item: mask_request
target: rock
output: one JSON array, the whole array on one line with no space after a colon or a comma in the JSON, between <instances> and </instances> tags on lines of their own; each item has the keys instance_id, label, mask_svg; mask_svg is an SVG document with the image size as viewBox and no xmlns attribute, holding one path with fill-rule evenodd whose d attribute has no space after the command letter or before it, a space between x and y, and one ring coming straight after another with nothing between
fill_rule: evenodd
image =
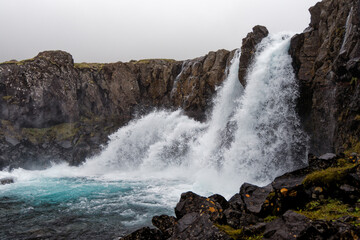
<instances>
[{"instance_id":1,"label":"rock","mask_svg":"<svg viewBox=\"0 0 360 240\"><path fill-rule=\"evenodd\" d=\"M240 194L238 193L236 194L232 197L230 199L228 202L229 202L229 207L234 210L240 211L241 212L245 210L245 204Z\"/></svg>"},{"instance_id":2,"label":"rock","mask_svg":"<svg viewBox=\"0 0 360 240\"><path fill-rule=\"evenodd\" d=\"M304 187L303 182L307 175L310 171L310 167L291 172L278 177L271 183L273 190L267 197L263 206L262 215L267 214L275 215L279 215L285 212L290 209L301 207L305 205L309 198L309 194L307 194Z\"/></svg>"},{"instance_id":3,"label":"rock","mask_svg":"<svg viewBox=\"0 0 360 240\"><path fill-rule=\"evenodd\" d=\"M63 148L68 149L72 147L72 145L71 141L63 141L58 144Z\"/></svg>"},{"instance_id":4,"label":"rock","mask_svg":"<svg viewBox=\"0 0 360 240\"><path fill-rule=\"evenodd\" d=\"M15 146L21 142L15 138L14 138L10 136L5 136L5 141L12 145L13 146Z\"/></svg>"},{"instance_id":5,"label":"rock","mask_svg":"<svg viewBox=\"0 0 360 240\"><path fill-rule=\"evenodd\" d=\"M241 187L240 190L240 194L245 204L245 206L246 210L250 212L250 213L259 214L262 209L264 203L269 194L273 189L270 183L269 185L268 185L264 187L259 187L248 183L244 183Z\"/></svg>"},{"instance_id":6,"label":"rock","mask_svg":"<svg viewBox=\"0 0 360 240\"><path fill-rule=\"evenodd\" d=\"M226 220L226 224L232 227L233 228L238 229L242 227L241 221L242 213L239 211L238 211L231 209L226 209L224 212L224 213Z\"/></svg>"},{"instance_id":7,"label":"rock","mask_svg":"<svg viewBox=\"0 0 360 240\"><path fill-rule=\"evenodd\" d=\"M303 231L310 227L310 220L304 216L289 210L281 217L267 224L264 233L264 239L282 239L286 240L293 239L297 239Z\"/></svg>"},{"instance_id":8,"label":"rock","mask_svg":"<svg viewBox=\"0 0 360 240\"><path fill-rule=\"evenodd\" d=\"M218 194L214 194L214 195L209 196L210 199L215 202L219 203L223 210L227 209L230 206L227 200L222 196Z\"/></svg>"},{"instance_id":9,"label":"rock","mask_svg":"<svg viewBox=\"0 0 360 240\"><path fill-rule=\"evenodd\" d=\"M185 239L198 240L228 240L232 239L226 234L218 229L211 220L209 216L210 215L193 212L185 215L176 223L173 236L169 239L174 240L181 240Z\"/></svg>"},{"instance_id":10,"label":"rock","mask_svg":"<svg viewBox=\"0 0 360 240\"><path fill-rule=\"evenodd\" d=\"M173 229L175 224L176 218L171 216L163 215L159 216L154 216L152 219L152 224L156 227L164 234L165 238L168 238L173 235Z\"/></svg>"},{"instance_id":11,"label":"rock","mask_svg":"<svg viewBox=\"0 0 360 240\"><path fill-rule=\"evenodd\" d=\"M240 60L239 71L238 75L240 83L245 87L246 85L246 78L247 72L254 58L256 52L256 48L257 44L259 44L263 38L267 37L269 33L266 27L258 25L252 29L253 31L247 34L247 35L242 41L241 53Z\"/></svg>"},{"instance_id":12,"label":"rock","mask_svg":"<svg viewBox=\"0 0 360 240\"><path fill-rule=\"evenodd\" d=\"M247 236L256 235L258 235L264 232L266 228L267 223L261 222L260 222L253 225L249 226L243 228L243 234Z\"/></svg>"},{"instance_id":13,"label":"rock","mask_svg":"<svg viewBox=\"0 0 360 240\"><path fill-rule=\"evenodd\" d=\"M224 221L223 220L223 210L221 206L218 202L215 202L209 198L202 197L192 192L188 192L181 194L180 202L176 205L175 209L175 213L177 218L180 219L184 216L189 213L195 213L208 214L210 217L211 221L218 222Z\"/></svg>"},{"instance_id":14,"label":"rock","mask_svg":"<svg viewBox=\"0 0 360 240\"><path fill-rule=\"evenodd\" d=\"M148 227L144 227L120 239L125 240L164 240L166 239L163 235L160 230L155 229L151 229Z\"/></svg>"},{"instance_id":15,"label":"rock","mask_svg":"<svg viewBox=\"0 0 360 240\"><path fill-rule=\"evenodd\" d=\"M0 181L0 185L2 185L14 183L14 179L10 177L6 178L1 178Z\"/></svg>"},{"instance_id":16,"label":"rock","mask_svg":"<svg viewBox=\"0 0 360 240\"><path fill-rule=\"evenodd\" d=\"M337 157L336 154L332 153L327 153L319 157L320 160L332 160Z\"/></svg>"},{"instance_id":17,"label":"rock","mask_svg":"<svg viewBox=\"0 0 360 240\"><path fill-rule=\"evenodd\" d=\"M354 224L339 222L341 221L324 221L318 220L316 221L312 221L309 227L300 233L298 237L300 239L321 239L325 240L332 239L358 239L360 235L360 230L353 225Z\"/></svg>"},{"instance_id":18,"label":"rock","mask_svg":"<svg viewBox=\"0 0 360 240\"><path fill-rule=\"evenodd\" d=\"M360 141L360 125L357 121L360 110L360 81L358 81L360 74L359 68L360 42L360 8L357 0L325 0L310 8L311 18L310 26L302 33L294 36L291 40L289 52L293 59L293 64L299 83L300 96L298 100L297 109L303 125L310 138L310 152L319 155L329 152L339 153L348 149L357 149Z\"/></svg>"}]
</instances>

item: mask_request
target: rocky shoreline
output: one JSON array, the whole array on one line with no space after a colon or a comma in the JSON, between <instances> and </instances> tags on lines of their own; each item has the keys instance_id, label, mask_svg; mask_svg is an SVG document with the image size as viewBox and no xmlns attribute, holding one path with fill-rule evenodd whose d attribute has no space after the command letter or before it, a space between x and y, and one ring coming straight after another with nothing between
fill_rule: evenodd
<instances>
[{"instance_id":1,"label":"rocky shoreline","mask_svg":"<svg viewBox=\"0 0 360 240\"><path fill-rule=\"evenodd\" d=\"M175 207L175 217L164 215L153 217L152 222L156 228L144 227L121 239L128 240L165 239L250 239L360 239L360 156L355 153L348 156L329 153L318 158L314 156L309 155L309 166L278 177L269 185L261 187L246 183L241 186L240 191L228 200L217 194L207 197L203 197L191 192L182 193L179 203Z\"/></svg>"}]
</instances>

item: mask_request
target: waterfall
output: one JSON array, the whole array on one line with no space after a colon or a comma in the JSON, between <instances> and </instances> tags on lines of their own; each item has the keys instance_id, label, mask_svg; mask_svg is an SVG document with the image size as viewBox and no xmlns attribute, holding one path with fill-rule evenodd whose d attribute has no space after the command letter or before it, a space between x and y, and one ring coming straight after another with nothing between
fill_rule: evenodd
<instances>
[{"instance_id":1,"label":"waterfall","mask_svg":"<svg viewBox=\"0 0 360 240\"><path fill-rule=\"evenodd\" d=\"M305 165L307 153L306 149L307 141L305 134L301 131L300 122L295 111L295 102L298 95L297 85L291 64L291 59L288 53L290 35L285 34L278 34L267 37L259 44L257 54L247 76L247 87L243 88L238 79L238 74L240 51L237 51L232 61L227 78L217 92L211 114L205 123L201 123L187 117L179 110L174 112L164 111L155 111L139 119L133 121L110 136L110 142L101 154L88 160L80 169L87 174L100 175L115 171L129 174L136 171L140 176L158 174L162 176L176 174L192 179L195 186L222 193L226 191L236 192L238 187L244 182L249 182L264 185L280 174L290 171Z\"/></svg>"},{"instance_id":2,"label":"waterfall","mask_svg":"<svg viewBox=\"0 0 360 240\"><path fill-rule=\"evenodd\" d=\"M291 64L291 58L288 54L290 36L286 34L274 34L264 39L257 47L257 52L252 65L248 71L246 88L243 88L238 79L240 51L236 51L229 68L227 78L217 90L212 110L206 122L199 122L184 115L182 110L172 111L159 110L132 121L111 135L107 145L100 154L89 159L79 167L59 166L43 171L14 170L11 174L20 179L30 175L50 177L85 177L115 180L133 180L146 182L150 179L168 179L185 181L190 189L201 194L216 193L231 196L245 182L261 185L267 184L277 176L305 165L307 154L307 138L301 129L300 122L295 111L296 98L298 97L298 88Z\"/></svg>"}]
</instances>

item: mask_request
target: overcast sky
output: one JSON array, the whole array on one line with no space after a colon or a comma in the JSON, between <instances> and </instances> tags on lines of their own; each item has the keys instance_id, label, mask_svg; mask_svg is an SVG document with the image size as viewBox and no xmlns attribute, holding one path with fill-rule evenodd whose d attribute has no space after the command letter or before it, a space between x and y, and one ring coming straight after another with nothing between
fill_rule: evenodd
<instances>
[{"instance_id":1,"label":"overcast sky","mask_svg":"<svg viewBox=\"0 0 360 240\"><path fill-rule=\"evenodd\" d=\"M171 58L179 60L194 58L204 55L210 51L224 48L230 50L240 47L242 38L250 31L253 26L258 24L267 26L270 32L290 31L295 32L301 32L308 26L310 19L308 8L314 5L318 0L0 0L0 62L12 59L20 60L33 57L39 52L45 50L63 50L72 54L76 62L104 62L127 61L133 59L156 58Z\"/></svg>"}]
</instances>

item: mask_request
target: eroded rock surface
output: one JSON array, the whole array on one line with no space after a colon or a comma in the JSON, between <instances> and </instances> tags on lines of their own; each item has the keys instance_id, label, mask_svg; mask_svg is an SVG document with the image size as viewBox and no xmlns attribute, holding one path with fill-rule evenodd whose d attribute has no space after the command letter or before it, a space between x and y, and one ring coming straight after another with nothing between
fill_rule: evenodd
<instances>
[{"instance_id":1,"label":"eroded rock surface","mask_svg":"<svg viewBox=\"0 0 360 240\"><path fill-rule=\"evenodd\" d=\"M293 63L300 85L300 96L298 104L298 110L305 129L311 138L310 152L319 155L329 152L340 152L350 148L355 149L360 148L360 80L360 4L358 0L325 0L310 8L311 22L308 28L302 33L294 36L291 41L290 53L293 59Z\"/></svg>"},{"instance_id":2,"label":"eroded rock surface","mask_svg":"<svg viewBox=\"0 0 360 240\"><path fill-rule=\"evenodd\" d=\"M258 25L252 29L253 31L247 34L247 35L242 41L241 53L240 60L239 71L238 75L240 83L245 87L246 85L246 76L249 68L254 58L256 51L256 46L260 43L263 38L267 37L269 33L266 27Z\"/></svg>"},{"instance_id":3,"label":"eroded rock surface","mask_svg":"<svg viewBox=\"0 0 360 240\"><path fill-rule=\"evenodd\" d=\"M205 120L205 110L211 106L211 99L216 87L223 81L226 75L225 70L235 53L224 50L218 50L198 59L183 61L160 59L133 61L126 63L121 62L106 64L74 63L71 55L62 51L50 51L42 52L32 59L21 61L11 61L0 64L0 169L6 166L31 168L46 167L50 159L56 160L65 160L74 165L79 164L88 156L100 150L100 145L106 143L108 135L129 121L137 114L144 114L156 108L162 108L175 109L181 107L186 114L198 120Z\"/></svg>"}]
</instances>

